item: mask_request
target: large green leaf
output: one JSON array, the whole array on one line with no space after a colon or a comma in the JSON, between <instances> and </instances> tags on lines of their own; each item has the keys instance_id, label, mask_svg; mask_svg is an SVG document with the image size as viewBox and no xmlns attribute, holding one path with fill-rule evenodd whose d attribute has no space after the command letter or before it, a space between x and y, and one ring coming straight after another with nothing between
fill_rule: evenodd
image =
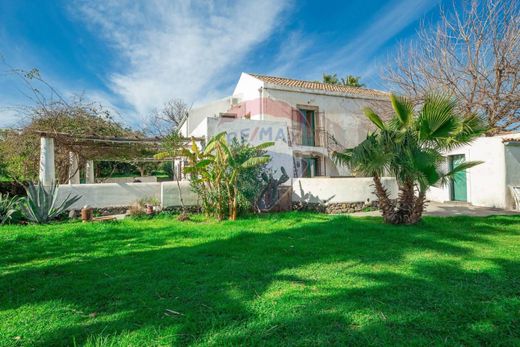
<instances>
[{"instance_id":1,"label":"large green leaf","mask_svg":"<svg viewBox=\"0 0 520 347\"><path fill-rule=\"evenodd\" d=\"M400 129L405 127L411 124L413 120L413 105L410 100L404 97L397 96L391 93L390 98L392 106L395 113L396 118L395 119L397 124L397 128Z\"/></svg>"},{"instance_id":2,"label":"large green leaf","mask_svg":"<svg viewBox=\"0 0 520 347\"><path fill-rule=\"evenodd\" d=\"M371 109L371 108L367 107L362 110L367 118L380 129L385 129L385 125L381 118Z\"/></svg>"},{"instance_id":3,"label":"large green leaf","mask_svg":"<svg viewBox=\"0 0 520 347\"><path fill-rule=\"evenodd\" d=\"M271 160L270 156L265 155L267 156L256 157L250 158L241 164L241 167L245 169L246 168L248 168L260 165L267 163Z\"/></svg>"}]
</instances>

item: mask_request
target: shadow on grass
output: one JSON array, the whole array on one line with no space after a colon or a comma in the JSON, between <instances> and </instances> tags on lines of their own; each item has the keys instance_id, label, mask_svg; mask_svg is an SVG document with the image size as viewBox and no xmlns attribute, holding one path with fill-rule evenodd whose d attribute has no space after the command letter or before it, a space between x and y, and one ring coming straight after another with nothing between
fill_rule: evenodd
<instances>
[{"instance_id":1,"label":"shadow on grass","mask_svg":"<svg viewBox=\"0 0 520 347\"><path fill-rule=\"evenodd\" d=\"M49 254L57 256L71 251L89 253L109 242L114 251L133 243L127 252L99 257L86 257L80 261L19 270L0 277L1 310L16 310L28 305L56 302L71 306L80 315L31 339L30 345L70 345L74 341L79 344L105 337L116 340L129 333L127 344L187 344L303 345L332 344L380 345L391 344L493 344L499 342L513 344L519 342L520 282L520 262L474 254L481 247L495 247L490 235L519 235L519 229L504 228L520 221L511 217L438 219L428 218L419 227L397 227L382 225L377 217L365 219L288 214L261 218L254 218L222 226L243 230L228 238L222 237L191 246L170 244L171 238L195 237L211 232L210 228L200 231L196 223L179 232L172 221L168 226L140 228L137 222L130 231L127 224L105 225L103 232L96 233L80 230L76 238L52 246ZM464 268L460 263L461 258L482 262L483 271ZM30 248L24 247L12 261L30 260ZM254 232L255 227L271 228L269 232Z\"/></svg>"}]
</instances>

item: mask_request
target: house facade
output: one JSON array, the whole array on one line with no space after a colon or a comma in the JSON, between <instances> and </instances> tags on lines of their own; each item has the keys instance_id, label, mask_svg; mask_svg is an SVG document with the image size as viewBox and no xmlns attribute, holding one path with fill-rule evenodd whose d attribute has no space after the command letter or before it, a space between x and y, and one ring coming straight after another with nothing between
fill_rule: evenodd
<instances>
[{"instance_id":1,"label":"house facade","mask_svg":"<svg viewBox=\"0 0 520 347\"><path fill-rule=\"evenodd\" d=\"M476 206L480 206L507 209L520 209L515 203L515 199L513 195L514 187L520 187L520 132L489 137L481 137L464 146L455 149L446 153L447 161L447 169L451 169L458 164L467 161L481 161L482 163L463 172L458 172L448 185L431 187L427 194L427 198L432 201L442 202L453 201L466 202Z\"/></svg>"},{"instance_id":2,"label":"house facade","mask_svg":"<svg viewBox=\"0 0 520 347\"><path fill-rule=\"evenodd\" d=\"M268 150L272 158L271 166L274 171L280 171L282 166L291 177L350 176L348 169L335 164L331 158L332 151L355 146L365 139L372 126L363 113L363 108L368 107L379 109L389 108L388 93L376 90L336 85L252 74L242 73L232 95L228 97L192 109L180 125L181 135L210 138L214 135L224 131L228 132L228 141L233 138L242 139L253 144L270 141L276 144Z\"/></svg>"}]
</instances>

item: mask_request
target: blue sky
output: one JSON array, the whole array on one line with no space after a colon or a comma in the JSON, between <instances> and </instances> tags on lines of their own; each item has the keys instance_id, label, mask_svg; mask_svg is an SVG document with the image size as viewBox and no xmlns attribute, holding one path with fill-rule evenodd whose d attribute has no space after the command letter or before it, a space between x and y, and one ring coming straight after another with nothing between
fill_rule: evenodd
<instances>
[{"instance_id":1,"label":"blue sky","mask_svg":"<svg viewBox=\"0 0 520 347\"><path fill-rule=\"evenodd\" d=\"M0 0L0 53L10 66L25 69L38 68L44 78L65 96L81 94L87 99L98 102L118 112L118 119L132 126L139 126L154 108L171 98L182 98L192 105L230 94L242 71L313 80L320 79L324 72L360 75L369 88L386 89L378 74L400 42L413 39L421 20L435 22L441 0L393 0L307 1L287 0L237 1L185 0L112 1L102 0L80 1L60 1ZM5 74L9 67L0 63L0 128L15 124L19 118L13 106L30 104L19 81Z\"/></svg>"}]
</instances>

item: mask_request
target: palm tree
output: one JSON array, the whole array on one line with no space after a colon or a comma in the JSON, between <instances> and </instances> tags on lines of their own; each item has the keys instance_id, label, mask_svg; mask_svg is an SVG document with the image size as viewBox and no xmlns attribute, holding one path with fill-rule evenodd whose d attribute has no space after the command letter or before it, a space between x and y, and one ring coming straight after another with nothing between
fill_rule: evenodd
<instances>
[{"instance_id":1,"label":"palm tree","mask_svg":"<svg viewBox=\"0 0 520 347\"><path fill-rule=\"evenodd\" d=\"M375 192L385 222L395 224L414 224L421 220L428 188L436 184L446 184L455 173L480 164L480 162L467 162L448 172L441 170L446 159L443 153L469 143L486 131L476 115L462 116L456 113L456 100L450 97L432 94L426 97L422 107L416 112L412 103L406 98L393 95L389 96L395 116L385 122L370 108L364 109L365 115L378 129L369 135L364 141L354 148L333 154L337 163L348 166L354 173L373 177ZM386 173L396 178L399 189L398 201L392 201L380 178Z\"/></svg>"}]
</instances>

